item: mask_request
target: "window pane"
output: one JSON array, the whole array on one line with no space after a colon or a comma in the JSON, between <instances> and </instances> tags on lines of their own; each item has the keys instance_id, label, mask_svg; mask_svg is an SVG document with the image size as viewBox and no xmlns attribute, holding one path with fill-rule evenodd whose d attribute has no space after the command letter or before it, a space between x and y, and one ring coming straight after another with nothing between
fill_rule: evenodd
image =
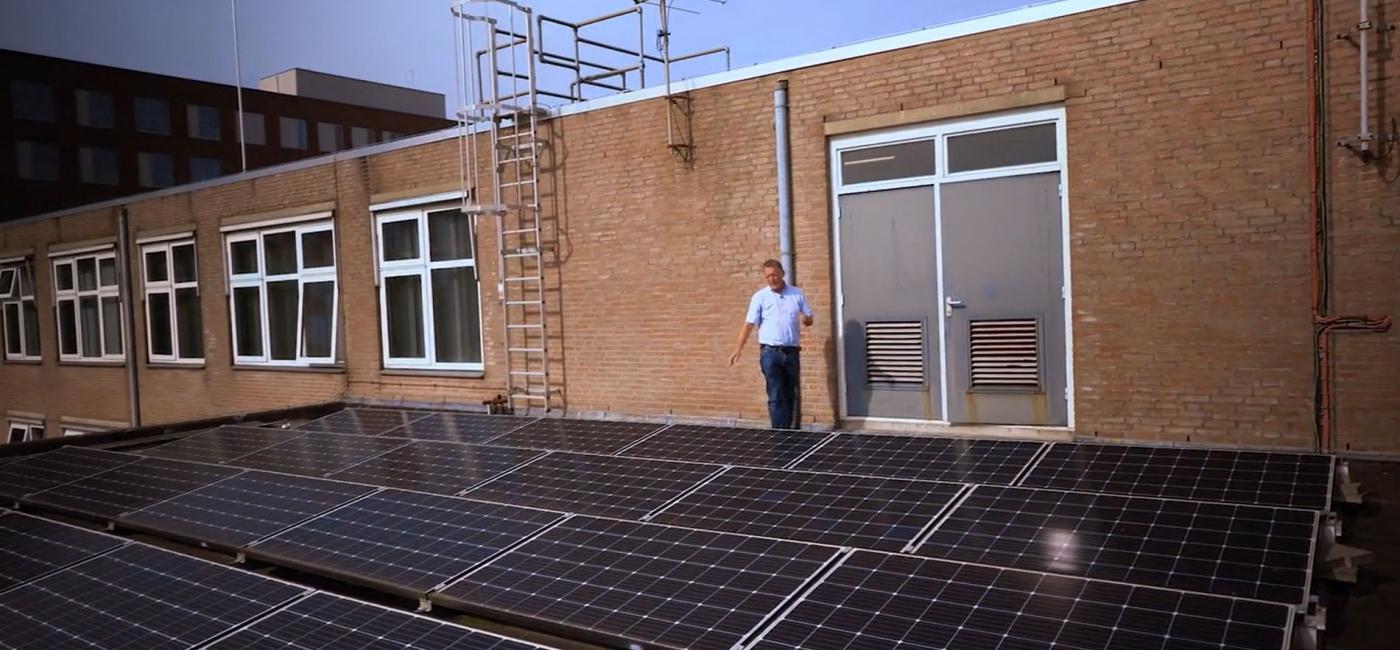
<instances>
[{"instance_id":1,"label":"window pane","mask_svg":"<svg viewBox=\"0 0 1400 650\"><path fill-rule=\"evenodd\" d=\"M482 358L478 333L479 318L478 314L477 281L474 267L457 267L432 270L432 282L436 360L440 362L465 363L479 363Z\"/></svg>"},{"instance_id":2,"label":"window pane","mask_svg":"<svg viewBox=\"0 0 1400 650\"><path fill-rule=\"evenodd\" d=\"M452 209L433 212L428 214L430 256L432 260L472 259L470 225L470 218L459 209Z\"/></svg>"},{"instance_id":3,"label":"window pane","mask_svg":"<svg viewBox=\"0 0 1400 650\"><path fill-rule=\"evenodd\" d=\"M102 302L103 330L105 341L105 354L121 354L123 350L121 316L118 297L103 297Z\"/></svg>"},{"instance_id":4,"label":"window pane","mask_svg":"<svg viewBox=\"0 0 1400 650\"><path fill-rule=\"evenodd\" d=\"M178 334L179 357L185 359L198 359L203 358L203 334L201 322L200 303L197 289L192 288L185 288L176 290L176 319Z\"/></svg>"},{"instance_id":5,"label":"window pane","mask_svg":"<svg viewBox=\"0 0 1400 650\"><path fill-rule=\"evenodd\" d=\"M334 266L333 236L331 231L316 231L302 234L303 268L318 268Z\"/></svg>"},{"instance_id":6,"label":"window pane","mask_svg":"<svg viewBox=\"0 0 1400 650\"><path fill-rule=\"evenodd\" d=\"M1056 126L1052 123L950 137L948 141L948 168L950 172L959 172L1056 161L1057 157Z\"/></svg>"},{"instance_id":7,"label":"window pane","mask_svg":"<svg viewBox=\"0 0 1400 650\"><path fill-rule=\"evenodd\" d=\"M158 188L169 187L175 185L174 172L174 160L170 154L158 153L138 152L138 180L141 186L151 188Z\"/></svg>"},{"instance_id":8,"label":"window pane","mask_svg":"<svg viewBox=\"0 0 1400 650\"><path fill-rule=\"evenodd\" d=\"M32 266L26 265L18 269L19 292L21 296L34 297L34 289L32 279Z\"/></svg>"},{"instance_id":9,"label":"window pane","mask_svg":"<svg viewBox=\"0 0 1400 650\"><path fill-rule=\"evenodd\" d=\"M197 182L214 178L222 175L222 164L221 160L216 158L196 157L191 157L189 162L190 170L190 178L191 182Z\"/></svg>"},{"instance_id":10,"label":"window pane","mask_svg":"<svg viewBox=\"0 0 1400 650\"><path fill-rule=\"evenodd\" d=\"M262 337L260 287L236 287L234 291L235 333L236 355L258 357L263 355Z\"/></svg>"},{"instance_id":11,"label":"window pane","mask_svg":"<svg viewBox=\"0 0 1400 650\"><path fill-rule=\"evenodd\" d=\"M34 440L42 440L45 436L45 428L41 426L31 425L29 433L29 439Z\"/></svg>"},{"instance_id":12,"label":"window pane","mask_svg":"<svg viewBox=\"0 0 1400 650\"><path fill-rule=\"evenodd\" d=\"M75 316L74 312L75 304L73 300L60 300L58 304L60 347L61 354L68 355L75 355L78 351Z\"/></svg>"},{"instance_id":13,"label":"window pane","mask_svg":"<svg viewBox=\"0 0 1400 650\"><path fill-rule=\"evenodd\" d=\"M59 179L59 156L57 144L46 142L16 141L16 152L17 174L20 178L30 180L52 181Z\"/></svg>"},{"instance_id":14,"label":"window pane","mask_svg":"<svg viewBox=\"0 0 1400 650\"><path fill-rule=\"evenodd\" d=\"M15 79L11 81L11 87L12 115L16 118L48 122L53 122L55 118L54 94L52 87L46 84Z\"/></svg>"},{"instance_id":15,"label":"window pane","mask_svg":"<svg viewBox=\"0 0 1400 650\"><path fill-rule=\"evenodd\" d=\"M69 263L55 265L56 273L56 285L58 290L73 290L73 272L71 263Z\"/></svg>"},{"instance_id":16,"label":"window pane","mask_svg":"<svg viewBox=\"0 0 1400 650\"><path fill-rule=\"evenodd\" d=\"M168 280L168 272L167 261L165 251L161 250L153 250L145 253L145 273L147 282L163 282Z\"/></svg>"},{"instance_id":17,"label":"window pane","mask_svg":"<svg viewBox=\"0 0 1400 650\"><path fill-rule=\"evenodd\" d=\"M92 290L97 288L96 263L94 258L85 258L77 260L78 286L79 290Z\"/></svg>"},{"instance_id":18,"label":"window pane","mask_svg":"<svg viewBox=\"0 0 1400 650\"><path fill-rule=\"evenodd\" d=\"M268 300L268 318L270 358L274 360L295 360L297 356L297 326L299 293L297 280L267 282Z\"/></svg>"},{"instance_id":19,"label":"window pane","mask_svg":"<svg viewBox=\"0 0 1400 650\"><path fill-rule=\"evenodd\" d=\"M317 122L318 140L318 147L321 152L333 152L344 148L342 130L341 126L337 124L324 122Z\"/></svg>"},{"instance_id":20,"label":"window pane","mask_svg":"<svg viewBox=\"0 0 1400 650\"><path fill-rule=\"evenodd\" d=\"M17 443L25 441L25 436L27 432L27 428L23 426L11 426L8 433L8 443Z\"/></svg>"},{"instance_id":21,"label":"window pane","mask_svg":"<svg viewBox=\"0 0 1400 650\"><path fill-rule=\"evenodd\" d=\"M175 282L192 282L196 280L196 272L195 253L193 244L176 245L171 248L171 253L173 257L174 277Z\"/></svg>"},{"instance_id":22,"label":"window pane","mask_svg":"<svg viewBox=\"0 0 1400 650\"><path fill-rule=\"evenodd\" d=\"M423 313L421 286L421 275L385 277L385 286L389 356L395 358L426 358L422 317Z\"/></svg>"},{"instance_id":23,"label":"window pane","mask_svg":"<svg viewBox=\"0 0 1400 650\"><path fill-rule=\"evenodd\" d=\"M334 292L335 286L333 282L315 282L304 284L302 323L304 356L319 358L331 357L332 352L332 327L334 316Z\"/></svg>"},{"instance_id":24,"label":"window pane","mask_svg":"<svg viewBox=\"0 0 1400 650\"><path fill-rule=\"evenodd\" d=\"M254 274L259 272L256 240L243 240L230 243L231 272L236 275L241 274Z\"/></svg>"},{"instance_id":25,"label":"window pane","mask_svg":"<svg viewBox=\"0 0 1400 650\"><path fill-rule=\"evenodd\" d=\"M212 106L194 105L187 105L188 133L190 138L216 141L220 139L219 113L217 108Z\"/></svg>"},{"instance_id":26,"label":"window pane","mask_svg":"<svg viewBox=\"0 0 1400 650\"><path fill-rule=\"evenodd\" d=\"M99 128L112 128L114 124L114 115L112 95L106 92L78 89L76 93L77 105L77 118L80 125Z\"/></svg>"},{"instance_id":27,"label":"window pane","mask_svg":"<svg viewBox=\"0 0 1400 650\"><path fill-rule=\"evenodd\" d=\"M263 145L266 143L266 130L264 117L262 114L253 112L243 112L244 137L246 144Z\"/></svg>"},{"instance_id":28,"label":"window pane","mask_svg":"<svg viewBox=\"0 0 1400 650\"><path fill-rule=\"evenodd\" d=\"M83 182L97 184L114 185L118 184L118 175L116 155L112 149L92 147L79 147L80 177Z\"/></svg>"},{"instance_id":29,"label":"window pane","mask_svg":"<svg viewBox=\"0 0 1400 650\"><path fill-rule=\"evenodd\" d=\"M935 143L933 139L904 143L841 152L841 172L843 185L930 175L936 173L935 156Z\"/></svg>"},{"instance_id":30,"label":"window pane","mask_svg":"<svg viewBox=\"0 0 1400 650\"><path fill-rule=\"evenodd\" d=\"M170 125L169 104L164 100L151 98L137 97L134 102L135 112L135 123L137 131L165 135L171 134Z\"/></svg>"},{"instance_id":31,"label":"window pane","mask_svg":"<svg viewBox=\"0 0 1400 650\"><path fill-rule=\"evenodd\" d=\"M99 278L99 284L103 287L116 286L115 263L115 258L103 258L98 260Z\"/></svg>"},{"instance_id":32,"label":"window pane","mask_svg":"<svg viewBox=\"0 0 1400 650\"><path fill-rule=\"evenodd\" d=\"M21 329L20 324L20 311L18 303L6 303L3 313L6 353L13 355L18 355L22 353Z\"/></svg>"},{"instance_id":33,"label":"window pane","mask_svg":"<svg viewBox=\"0 0 1400 650\"><path fill-rule=\"evenodd\" d=\"M357 148L367 146L371 141L371 134L370 129L363 127L351 127L351 146Z\"/></svg>"},{"instance_id":34,"label":"window pane","mask_svg":"<svg viewBox=\"0 0 1400 650\"><path fill-rule=\"evenodd\" d=\"M270 276L297 272L296 247L296 232L283 232L264 236L263 239L265 274Z\"/></svg>"},{"instance_id":35,"label":"window pane","mask_svg":"<svg viewBox=\"0 0 1400 650\"><path fill-rule=\"evenodd\" d=\"M81 357L101 357L101 333L99 303L97 297L82 297L80 303Z\"/></svg>"},{"instance_id":36,"label":"window pane","mask_svg":"<svg viewBox=\"0 0 1400 650\"><path fill-rule=\"evenodd\" d=\"M172 333L170 318L170 294L161 292L149 294L147 298L148 327L151 341L150 353L154 355L169 356L173 354Z\"/></svg>"},{"instance_id":37,"label":"window pane","mask_svg":"<svg viewBox=\"0 0 1400 650\"><path fill-rule=\"evenodd\" d=\"M10 298L17 294L17 281L16 277L17 273L16 269L10 268L0 270L0 298Z\"/></svg>"},{"instance_id":38,"label":"window pane","mask_svg":"<svg viewBox=\"0 0 1400 650\"><path fill-rule=\"evenodd\" d=\"M381 225L381 230L384 261L415 259L419 257L418 222L414 220L388 222Z\"/></svg>"},{"instance_id":39,"label":"window pane","mask_svg":"<svg viewBox=\"0 0 1400 650\"><path fill-rule=\"evenodd\" d=\"M280 143L283 148L308 149L307 136L307 128L305 120L297 118L280 117Z\"/></svg>"},{"instance_id":40,"label":"window pane","mask_svg":"<svg viewBox=\"0 0 1400 650\"><path fill-rule=\"evenodd\" d=\"M22 301L21 309L23 316L23 327L25 334L25 355L36 357L40 356L40 340L38 314L35 300Z\"/></svg>"}]
</instances>

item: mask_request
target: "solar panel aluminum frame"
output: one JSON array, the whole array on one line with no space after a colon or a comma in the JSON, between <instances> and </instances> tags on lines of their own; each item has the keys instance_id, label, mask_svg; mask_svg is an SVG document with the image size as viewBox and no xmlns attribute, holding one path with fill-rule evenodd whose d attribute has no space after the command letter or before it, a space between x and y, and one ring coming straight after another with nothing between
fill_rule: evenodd
<instances>
[{"instance_id":1,"label":"solar panel aluminum frame","mask_svg":"<svg viewBox=\"0 0 1400 650\"><path fill-rule=\"evenodd\" d=\"M815 445L782 467L781 469L792 469L812 455L820 450L837 437L840 433L833 431Z\"/></svg>"},{"instance_id":2,"label":"solar panel aluminum frame","mask_svg":"<svg viewBox=\"0 0 1400 650\"><path fill-rule=\"evenodd\" d=\"M628 450L639 445L665 431L673 427L675 423L669 423L629 444L608 455L621 456Z\"/></svg>"},{"instance_id":3,"label":"solar panel aluminum frame","mask_svg":"<svg viewBox=\"0 0 1400 650\"><path fill-rule=\"evenodd\" d=\"M847 547L840 550L827 565L817 572L783 604L768 615L747 637L730 650L741 650L749 648L758 643L799 605L833 573L839 569L857 550Z\"/></svg>"}]
</instances>

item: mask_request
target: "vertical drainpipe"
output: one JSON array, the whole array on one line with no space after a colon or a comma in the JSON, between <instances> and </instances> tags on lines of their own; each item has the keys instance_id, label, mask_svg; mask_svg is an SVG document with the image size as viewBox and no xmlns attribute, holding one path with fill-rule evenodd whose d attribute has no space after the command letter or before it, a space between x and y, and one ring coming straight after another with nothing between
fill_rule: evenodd
<instances>
[{"instance_id":1,"label":"vertical drainpipe","mask_svg":"<svg viewBox=\"0 0 1400 650\"><path fill-rule=\"evenodd\" d=\"M788 81L779 80L774 91L775 144L776 150L779 232L781 261L786 272L788 282L796 286L797 275L793 260L793 227L792 216L790 146L788 115Z\"/></svg>"},{"instance_id":2,"label":"vertical drainpipe","mask_svg":"<svg viewBox=\"0 0 1400 650\"><path fill-rule=\"evenodd\" d=\"M129 247L128 218L128 209L124 206L118 208L117 221L118 273L121 313L124 325L122 334L123 348L126 354L126 368L128 392L128 403L130 427L141 427L136 355L132 345L135 322L132 301L131 263Z\"/></svg>"}]
</instances>

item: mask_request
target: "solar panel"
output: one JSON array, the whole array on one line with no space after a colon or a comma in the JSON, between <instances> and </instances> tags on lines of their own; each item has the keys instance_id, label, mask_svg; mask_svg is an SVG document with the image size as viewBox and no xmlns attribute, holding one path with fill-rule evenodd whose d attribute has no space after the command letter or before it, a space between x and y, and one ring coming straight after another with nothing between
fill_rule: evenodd
<instances>
[{"instance_id":1,"label":"solar panel","mask_svg":"<svg viewBox=\"0 0 1400 650\"><path fill-rule=\"evenodd\" d=\"M1325 455L1180 448L1056 443L1023 479L1022 486L1300 508L1323 511L1330 508L1333 457Z\"/></svg>"},{"instance_id":2,"label":"solar panel","mask_svg":"<svg viewBox=\"0 0 1400 650\"><path fill-rule=\"evenodd\" d=\"M720 470L720 466L659 460L554 452L464 493L466 497L546 509L624 518L640 518L657 509Z\"/></svg>"},{"instance_id":3,"label":"solar panel","mask_svg":"<svg viewBox=\"0 0 1400 650\"><path fill-rule=\"evenodd\" d=\"M341 482L249 471L117 518L117 526L142 531L223 550L232 551L327 510L374 491L373 487Z\"/></svg>"},{"instance_id":4,"label":"solar panel","mask_svg":"<svg viewBox=\"0 0 1400 650\"><path fill-rule=\"evenodd\" d=\"M660 523L837 545L846 545L898 552L911 543L966 487L959 484L753 468L731 467L713 480L669 506L650 521Z\"/></svg>"},{"instance_id":5,"label":"solar panel","mask_svg":"<svg viewBox=\"0 0 1400 650\"><path fill-rule=\"evenodd\" d=\"M179 440L158 446L140 450L135 452L150 457L211 463L223 463L303 435L303 432L278 429L229 425L203 431Z\"/></svg>"},{"instance_id":6,"label":"solar panel","mask_svg":"<svg viewBox=\"0 0 1400 650\"><path fill-rule=\"evenodd\" d=\"M327 433L310 433L305 435L232 460L228 464L240 467L319 477L327 475L373 458L407 444L406 440L365 436Z\"/></svg>"},{"instance_id":7,"label":"solar panel","mask_svg":"<svg viewBox=\"0 0 1400 650\"><path fill-rule=\"evenodd\" d=\"M208 647L215 650L281 650L287 648L303 650L323 650L329 648L411 648L425 650L531 650L545 647L501 637L492 633L324 593L315 593L265 617Z\"/></svg>"},{"instance_id":8,"label":"solar panel","mask_svg":"<svg viewBox=\"0 0 1400 650\"><path fill-rule=\"evenodd\" d=\"M733 648L839 552L834 548L803 543L648 524L575 516L503 555L430 597L431 601L445 607L540 627L561 628L573 635L598 637L601 642L676 648Z\"/></svg>"},{"instance_id":9,"label":"solar panel","mask_svg":"<svg viewBox=\"0 0 1400 650\"><path fill-rule=\"evenodd\" d=\"M372 436L381 434L428 416L430 412L377 408L348 408L303 424L296 428L301 431L355 434Z\"/></svg>"},{"instance_id":10,"label":"solar panel","mask_svg":"<svg viewBox=\"0 0 1400 650\"><path fill-rule=\"evenodd\" d=\"M632 422L591 420L575 420L551 418L538 420L490 441L495 445L606 454L615 453L665 425Z\"/></svg>"},{"instance_id":11,"label":"solar panel","mask_svg":"<svg viewBox=\"0 0 1400 650\"><path fill-rule=\"evenodd\" d=\"M126 543L125 539L18 513L6 513L0 516L0 592L4 590L96 555L109 551Z\"/></svg>"},{"instance_id":12,"label":"solar panel","mask_svg":"<svg viewBox=\"0 0 1400 650\"><path fill-rule=\"evenodd\" d=\"M1302 606L1307 600L1317 514L1309 511L978 485L916 552L921 555L1250 598Z\"/></svg>"},{"instance_id":13,"label":"solar panel","mask_svg":"<svg viewBox=\"0 0 1400 650\"><path fill-rule=\"evenodd\" d=\"M1044 444L1037 442L858 434L840 434L795 465L795 469L954 482L1011 484Z\"/></svg>"},{"instance_id":14,"label":"solar panel","mask_svg":"<svg viewBox=\"0 0 1400 650\"><path fill-rule=\"evenodd\" d=\"M385 436L467 443L482 443L534 421L534 418L500 415L458 413L434 413L426 417L385 432Z\"/></svg>"},{"instance_id":15,"label":"solar panel","mask_svg":"<svg viewBox=\"0 0 1400 650\"><path fill-rule=\"evenodd\" d=\"M496 447L429 441L413 441L400 448L333 474L329 478L382 486L446 494L454 494L538 457L547 452L504 447Z\"/></svg>"},{"instance_id":16,"label":"solar panel","mask_svg":"<svg viewBox=\"0 0 1400 650\"><path fill-rule=\"evenodd\" d=\"M169 649L192 647L236 627L305 593L306 589L254 574L141 544L132 544L0 594L0 647L47 649L71 647Z\"/></svg>"},{"instance_id":17,"label":"solar panel","mask_svg":"<svg viewBox=\"0 0 1400 650\"><path fill-rule=\"evenodd\" d=\"M1026 650L1055 647L1082 650L1280 650L1286 647L1294 609L1285 605L1000 568L857 550L782 616L752 647L764 650L808 648L936 648Z\"/></svg>"},{"instance_id":18,"label":"solar panel","mask_svg":"<svg viewBox=\"0 0 1400 650\"><path fill-rule=\"evenodd\" d=\"M234 475L244 470L234 468L159 459L142 459L98 474L27 496L21 500L23 504L104 520L112 519L126 512L138 509Z\"/></svg>"},{"instance_id":19,"label":"solar panel","mask_svg":"<svg viewBox=\"0 0 1400 650\"><path fill-rule=\"evenodd\" d=\"M555 513L392 489L376 493L248 547L244 553L251 558L415 598L561 518Z\"/></svg>"},{"instance_id":20,"label":"solar panel","mask_svg":"<svg viewBox=\"0 0 1400 650\"><path fill-rule=\"evenodd\" d=\"M16 500L23 495L44 490L105 471L121 465L139 460L139 456L68 445L46 453L33 456L0 467L0 497Z\"/></svg>"},{"instance_id":21,"label":"solar panel","mask_svg":"<svg viewBox=\"0 0 1400 650\"><path fill-rule=\"evenodd\" d=\"M628 456L783 468L826 439L831 434L789 430L769 430L745 428L725 428L689 425L673 425L621 453Z\"/></svg>"}]
</instances>

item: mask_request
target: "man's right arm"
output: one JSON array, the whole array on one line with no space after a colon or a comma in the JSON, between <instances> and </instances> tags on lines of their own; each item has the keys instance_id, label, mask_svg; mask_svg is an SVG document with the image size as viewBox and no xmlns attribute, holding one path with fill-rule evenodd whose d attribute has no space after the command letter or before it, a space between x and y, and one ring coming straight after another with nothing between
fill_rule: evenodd
<instances>
[{"instance_id":1,"label":"man's right arm","mask_svg":"<svg viewBox=\"0 0 1400 650\"><path fill-rule=\"evenodd\" d=\"M751 300L747 311L744 324L741 326L736 344L731 354L729 363L732 367L738 360L747 341L755 326L762 320L760 307L757 294Z\"/></svg>"}]
</instances>

